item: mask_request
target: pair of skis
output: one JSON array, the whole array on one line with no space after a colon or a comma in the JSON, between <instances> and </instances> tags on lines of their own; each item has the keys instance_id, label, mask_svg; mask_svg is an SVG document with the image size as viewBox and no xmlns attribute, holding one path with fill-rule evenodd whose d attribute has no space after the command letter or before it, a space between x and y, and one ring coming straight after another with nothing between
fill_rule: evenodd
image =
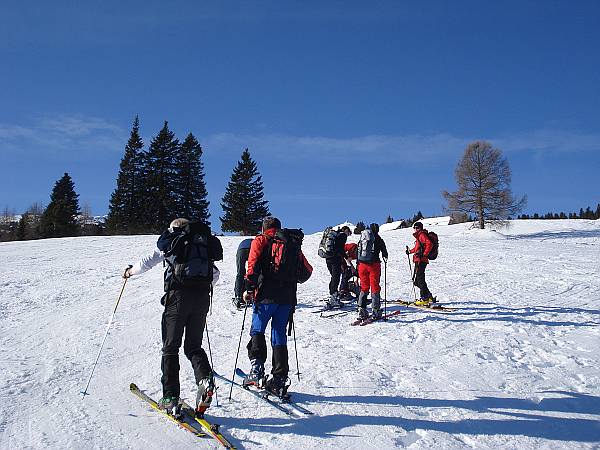
<instances>
[{"instance_id":1,"label":"pair of skis","mask_svg":"<svg viewBox=\"0 0 600 450\"><path fill-rule=\"evenodd\" d=\"M203 417L198 417L192 407L183 401L182 406L181 415L176 417L161 409L156 401L139 389L136 384L130 383L130 391L139 398L147 403L156 411L175 423L181 428L201 438L210 437L227 449L235 449L235 446L225 438L219 430L220 426L216 423L212 423ZM295 418L313 415L313 412L292 401L290 393L282 397L278 397L262 389L253 386L245 387L237 381L228 379L219 374L213 372L214 377L227 383L231 383L234 387L247 393L262 401L291 418ZM247 376L239 367L234 374L242 379Z\"/></svg>"},{"instance_id":2,"label":"pair of skis","mask_svg":"<svg viewBox=\"0 0 600 450\"><path fill-rule=\"evenodd\" d=\"M352 326L364 326L376 322L388 320L388 319L401 313L400 309L383 315L379 318L373 318L373 316L370 316L366 318L362 319L358 319L351 323Z\"/></svg>"},{"instance_id":3,"label":"pair of skis","mask_svg":"<svg viewBox=\"0 0 600 450\"><path fill-rule=\"evenodd\" d=\"M289 394L282 398L275 395L263 389L253 386L244 386L239 382L235 380L231 380L223 376L213 372L213 375L226 383L232 384L235 388L244 392L264 402L273 408L283 413L292 418L296 418L314 414L313 412L294 402ZM235 372L235 376L242 380L247 376L241 369L237 368Z\"/></svg>"},{"instance_id":4,"label":"pair of skis","mask_svg":"<svg viewBox=\"0 0 600 450\"><path fill-rule=\"evenodd\" d=\"M433 303L427 306L423 305L415 305L414 301L410 302L402 300L388 300L387 303L390 304L394 304L399 305L405 307L418 309L438 313L450 313L454 312L459 311L459 308L449 307L437 303Z\"/></svg>"},{"instance_id":5,"label":"pair of skis","mask_svg":"<svg viewBox=\"0 0 600 450\"><path fill-rule=\"evenodd\" d=\"M139 398L149 404L155 410L184 429L201 438L210 437L216 441L222 446L228 449L235 449L235 446L232 444L220 433L218 424L210 422L203 417L198 417L192 407L188 403L182 402L181 416L176 417L168 413L159 407L158 403L141 390L140 390L136 384L130 383L130 391Z\"/></svg>"},{"instance_id":6,"label":"pair of skis","mask_svg":"<svg viewBox=\"0 0 600 450\"><path fill-rule=\"evenodd\" d=\"M436 313L452 313L460 310L457 308L449 307L434 303L427 306L423 305L417 305L413 302L409 302L401 300L397 300L389 301L388 299L387 304L397 305L409 308L413 308ZM354 326L358 325L362 326L387 319L401 313L401 311L397 310L384 315L380 319L375 319L371 316L364 319L358 319L350 324Z\"/></svg>"}]
</instances>

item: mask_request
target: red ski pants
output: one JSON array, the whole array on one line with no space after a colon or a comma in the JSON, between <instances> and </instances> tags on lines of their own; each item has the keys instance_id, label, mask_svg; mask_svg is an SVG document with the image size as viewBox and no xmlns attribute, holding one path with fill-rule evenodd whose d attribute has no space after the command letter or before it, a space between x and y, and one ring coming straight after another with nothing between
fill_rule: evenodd
<instances>
[{"instance_id":1,"label":"red ski pants","mask_svg":"<svg viewBox=\"0 0 600 450\"><path fill-rule=\"evenodd\" d=\"M362 292L367 292L371 291L372 294L378 294L381 290L380 284L381 268L381 262L376 262L368 263L360 262L358 268L360 283Z\"/></svg>"}]
</instances>

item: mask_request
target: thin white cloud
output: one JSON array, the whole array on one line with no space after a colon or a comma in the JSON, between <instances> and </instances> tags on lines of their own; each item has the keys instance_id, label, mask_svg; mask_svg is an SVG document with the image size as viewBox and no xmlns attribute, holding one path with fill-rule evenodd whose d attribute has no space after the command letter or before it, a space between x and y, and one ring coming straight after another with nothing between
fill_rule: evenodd
<instances>
[{"instance_id":1,"label":"thin white cloud","mask_svg":"<svg viewBox=\"0 0 600 450\"><path fill-rule=\"evenodd\" d=\"M56 134L75 137L86 136L98 132L105 132L113 134L120 134L121 128L102 119L90 117L58 116L60 117L46 118L40 121L39 128Z\"/></svg>"},{"instance_id":2,"label":"thin white cloud","mask_svg":"<svg viewBox=\"0 0 600 450\"><path fill-rule=\"evenodd\" d=\"M581 133L557 130L544 129L508 136L502 136L496 139L490 141L497 147L506 152L517 152L530 151L548 153L571 153L592 152L600 150L600 135L592 133Z\"/></svg>"},{"instance_id":3,"label":"thin white cloud","mask_svg":"<svg viewBox=\"0 0 600 450\"><path fill-rule=\"evenodd\" d=\"M339 160L343 158L354 161L358 160L369 161L376 164L389 162L406 161L416 162L422 159L424 155L452 154L458 148L464 148L468 140L445 134L426 136L418 135L400 136L374 135L352 138L341 138L277 135L273 134L253 135L239 135L231 133L220 133L203 140L203 146L207 152L228 153L240 153L247 146L253 154L280 160L290 160L315 159L325 161Z\"/></svg>"},{"instance_id":4,"label":"thin white cloud","mask_svg":"<svg viewBox=\"0 0 600 450\"><path fill-rule=\"evenodd\" d=\"M208 153L237 155L247 146L256 157L292 162L309 159L326 163L343 160L375 164L416 163L438 159L455 158L461 154L469 143L475 140L486 140L506 152L567 153L600 151L600 134L553 130L535 130L527 133L521 133L511 136L504 135L496 137L460 137L445 133L426 135L406 135L402 136L384 135L373 135L351 138L333 138L318 136L295 136L275 134L246 134L222 133L213 135L203 140L203 146Z\"/></svg>"},{"instance_id":5,"label":"thin white cloud","mask_svg":"<svg viewBox=\"0 0 600 450\"><path fill-rule=\"evenodd\" d=\"M122 128L103 119L95 117L60 115L51 117L44 117L35 121L29 126L10 124L0 124L0 154L19 150L34 154L64 154L73 155L101 151L122 151L128 135Z\"/></svg>"}]
</instances>

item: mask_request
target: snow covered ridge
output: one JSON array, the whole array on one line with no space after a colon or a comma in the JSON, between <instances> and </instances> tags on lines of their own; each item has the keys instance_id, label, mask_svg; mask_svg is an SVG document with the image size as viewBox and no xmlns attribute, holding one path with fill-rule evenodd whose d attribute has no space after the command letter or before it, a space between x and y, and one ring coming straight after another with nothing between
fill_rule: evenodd
<instances>
[{"instance_id":1,"label":"snow covered ridge","mask_svg":"<svg viewBox=\"0 0 600 450\"><path fill-rule=\"evenodd\" d=\"M295 318L301 380L297 379L294 346L290 337L291 392L296 401L316 413L314 417L292 419L235 390L231 402L227 400L228 386L221 384L218 393L219 407L211 407L207 414L239 449L365 448L458 449L598 449L600 438L600 221L579 220L514 220L506 230L469 230L470 223L435 227L440 239L440 255L427 269L428 283L438 300L461 310L444 316L387 304L388 310L402 310L392 321L351 328L354 312L327 319L311 312L321 307L329 277L324 260L316 255L320 234L305 236L304 252L314 267L313 277L298 289L299 304ZM162 272L160 267L128 281L86 399L82 402L79 392L84 387L123 282L120 272L155 246L156 236L96 236L0 243L0 388L4 397L0 415L0 449L111 449L216 448L210 440L199 440L158 415L128 391L132 381L154 398L160 396L160 339ZM208 321L214 368L226 377L232 374L243 315L231 306L237 245L243 237L221 237L225 254ZM411 228L383 234L390 256L387 266L387 297L409 299L413 296L405 247L413 242ZM180 351L182 396L193 400L194 382L191 367ZM247 370L249 366L244 348L250 326L247 318L238 365ZM499 232L503 239L485 239Z\"/></svg>"}]
</instances>

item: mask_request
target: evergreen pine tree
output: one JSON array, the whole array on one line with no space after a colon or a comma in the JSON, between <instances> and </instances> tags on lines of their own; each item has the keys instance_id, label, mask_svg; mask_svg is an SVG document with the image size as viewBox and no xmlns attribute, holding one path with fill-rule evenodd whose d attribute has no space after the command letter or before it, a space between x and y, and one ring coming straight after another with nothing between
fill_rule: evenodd
<instances>
[{"instance_id":1,"label":"evergreen pine tree","mask_svg":"<svg viewBox=\"0 0 600 450\"><path fill-rule=\"evenodd\" d=\"M391 215L388 215L387 220L386 218L386 223L390 223L394 222L394 220Z\"/></svg>"},{"instance_id":2,"label":"evergreen pine tree","mask_svg":"<svg viewBox=\"0 0 600 450\"><path fill-rule=\"evenodd\" d=\"M24 240L26 239L29 217L28 212L24 212L26 213L22 214L20 220L19 220L16 232L16 239L20 241Z\"/></svg>"},{"instance_id":3,"label":"evergreen pine tree","mask_svg":"<svg viewBox=\"0 0 600 450\"><path fill-rule=\"evenodd\" d=\"M125 148L125 152L120 164L120 169L117 180L117 187L111 196L106 224L109 233L115 234L122 233L129 234L143 231L143 225L141 221L144 191L143 180L143 143L139 133L139 119L136 115L130 136Z\"/></svg>"},{"instance_id":4,"label":"evergreen pine tree","mask_svg":"<svg viewBox=\"0 0 600 450\"><path fill-rule=\"evenodd\" d=\"M600 203L596 205L598 206L597 207L595 212L594 219L600 219Z\"/></svg>"},{"instance_id":5,"label":"evergreen pine tree","mask_svg":"<svg viewBox=\"0 0 600 450\"><path fill-rule=\"evenodd\" d=\"M262 219L270 214L268 207L268 201L263 200L263 187L262 178L258 172L256 163L251 159L250 152L246 148L232 174L221 204L225 214L220 218L222 231L238 232L243 235L254 235L260 231Z\"/></svg>"},{"instance_id":6,"label":"evergreen pine tree","mask_svg":"<svg viewBox=\"0 0 600 450\"><path fill-rule=\"evenodd\" d=\"M76 236L78 232L77 216L79 213L78 194L75 193L74 184L67 172L63 177L57 181L51 194L51 200L43 214L40 223L40 233L42 237L57 237Z\"/></svg>"},{"instance_id":7,"label":"evergreen pine tree","mask_svg":"<svg viewBox=\"0 0 600 450\"><path fill-rule=\"evenodd\" d=\"M144 159L145 173L145 189L143 217L146 232L158 233L165 229L173 219L177 217L177 211L176 196L174 190L177 182L176 167L176 156L179 150L179 141L169 129L166 120L162 129L152 141Z\"/></svg>"},{"instance_id":8,"label":"evergreen pine tree","mask_svg":"<svg viewBox=\"0 0 600 450\"><path fill-rule=\"evenodd\" d=\"M207 199L208 194L206 189L204 167L201 161L202 148L191 132L180 146L175 156L175 164L177 181L173 187L176 200L176 216L187 218L191 220L200 221L210 224L209 220L210 214L208 210L209 202Z\"/></svg>"}]
</instances>

